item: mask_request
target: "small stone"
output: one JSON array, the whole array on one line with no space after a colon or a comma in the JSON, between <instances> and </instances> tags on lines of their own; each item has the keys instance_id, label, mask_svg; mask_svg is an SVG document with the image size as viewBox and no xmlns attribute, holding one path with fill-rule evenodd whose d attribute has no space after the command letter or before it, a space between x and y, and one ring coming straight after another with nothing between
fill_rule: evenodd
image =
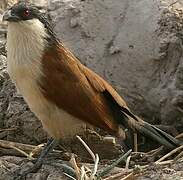
<instances>
[{"instance_id":1,"label":"small stone","mask_svg":"<svg viewBox=\"0 0 183 180\"><path fill-rule=\"evenodd\" d=\"M70 27L73 28L77 27L78 25L78 19L76 18L71 18L70 23Z\"/></svg>"},{"instance_id":2,"label":"small stone","mask_svg":"<svg viewBox=\"0 0 183 180\"><path fill-rule=\"evenodd\" d=\"M109 50L110 54L113 55L121 52L122 51L118 48L120 47L112 46L111 46Z\"/></svg>"},{"instance_id":3,"label":"small stone","mask_svg":"<svg viewBox=\"0 0 183 180\"><path fill-rule=\"evenodd\" d=\"M113 137L109 136L105 136L104 139L105 142L113 144L116 144L116 139Z\"/></svg>"}]
</instances>

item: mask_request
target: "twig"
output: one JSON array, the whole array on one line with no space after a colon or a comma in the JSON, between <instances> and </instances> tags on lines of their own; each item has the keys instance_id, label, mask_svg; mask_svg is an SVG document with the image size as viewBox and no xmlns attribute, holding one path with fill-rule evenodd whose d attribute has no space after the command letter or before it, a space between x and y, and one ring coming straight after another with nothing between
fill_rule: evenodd
<instances>
[{"instance_id":1,"label":"twig","mask_svg":"<svg viewBox=\"0 0 183 180\"><path fill-rule=\"evenodd\" d=\"M97 172L99 161L99 157L97 153L96 155L95 162L93 171L91 177L91 179L94 178Z\"/></svg>"},{"instance_id":2,"label":"twig","mask_svg":"<svg viewBox=\"0 0 183 180\"><path fill-rule=\"evenodd\" d=\"M29 154L30 157L33 157L34 155L39 153L43 148L45 144L39 144L41 145L37 145Z\"/></svg>"},{"instance_id":3,"label":"twig","mask_svg":"<svg viewBox=\"0 0 183 180\"><path fill-rule=\"evenodd\" d=\"M107 174L117 165L123 160L127 158L128 156L132 151L131 149L126 153L124 154L118 159L113 163L110 165L109 165L101 171L97 173L97 175L98 179L106 175Z\"/></svg>"},{"instance_id":4,"label":"twig","mask_svg":"<svg viewBox=\"0 0 183 180\"><path fill-rule=\"evenodd\" d=\"M174 161L172 160L166 160L168 161L157 162L154 164L159 165L167 165L172 163ZM144 166L139 166L141 170L142 169L144 170L149 167L149 165L142 165Z\"/></svg>"},{"instance_id":5,"label":"twig","mask_svg":"<svg viewBox=\"0 0 183 180\"><path fill-rule=\"evenodd\" d=\"M80 179L84 180L82 179L84 179L86 174L85 167L83 165L81 168L81 172Z\"/></svg>"},{"instance_id":6,"label":"twig","mask_svg":"<svg viewBox=\"0 0 183 180\"><path fill-rule=\"evenodd\" d=\"M76 136L86 149L93 159L94 163L95 162L95 158L96 158L94 154L89 147L81 138L82 137Z\"/></svg>"},{"instance_id":7,"label":"twig","mask_svg":"<svg viewBox=\"0 0 183 180\"><path fill-rule=\"evenodd\" d=\"M93 159L94 163L94 167L92 173L90 177L91 180L94 179L95 176L97 172L99 162L99 158L98 154L94 155L94 154L87 144L80 138L82 137L76 136L86 149ZM84 168L85 167L81 168L81 180L85 175L86 177L86 173Z\"/></svg>"},{"instance_id":8,"label":"twig","mask_svg":"<svg viewBox=\"0 0 183 180\"><path fill-rule=\"evenodd\" d=\"M70 175L66 173L63 173L63 174L73 180L77 180L75 178Z\"/></svg>"},{"instance_id":9,"label":"twig","mask_svg":"<svg viewBox=\"0 0 183 180\"><path fill-rule=\"evenodd\" d=\"M166 160L168 161L163 161L155 164L161 165L165 165L170 164L174 161L172 160Z\"/></svg>"},{"instance_id":10,"label":"twig","mask_svg":"<svg viewBox=\"0 0 183 180\"><path fill-rule=\"evenodd\" d=\"M12 147L12 146L20 149L24 151L28 151L28 152L33 150L33 148L34 150L36 146L32 145L25 144L14 142L4 140L0 140L0 146L4 148L8 148L11 149Z\"/></svg>"},{"instance_id":11,"label":"twig","mask_svg":"<svg viewBox=\"0 0 183 180\"><path fill-rule=\"evenodd\" d=\"M104 178L104 180L110 180L117 179L118 177L118 179L126 173L127 172L120 172L118 173L117 173L113 175L109 176L111 177Z\"/></svg>"},{"instance_id":12,"label":"twig","mask_svg":"<svg viewBox=\"0 0 183 180\"><path fill-rule=\"evenodd\" d=\"M179 153L173 160L175 162L176 161L183 156L183 151Z\"/></svg>"},{"instance_id":13,"label":"twig","mask_svg":"<svg viewBox=\"0 0 183 180\"><path fill-rule=\"evenodd\" d=\"M183 137L183 133L181 133L174 138L178 139Z\"/></svg>"},{"instance_id":14,"label":"twig","mask_svg":"<svg viewBox=\"0 0 183 180\"><path fill-rule=\"evenodd\" d=\"M71 156L70 162L72 166L75 170L77 178L78 179L80 179L80 170L78 166L77 165L74 155L72 153L72 158Z\"/></svg>"},{"instance_id":15,"label":"twig","mask_svg":"<svg viewBox=\"0 0 183 180\"><path fill-rule=\"evenodd\" d=\"M131 157L132 156L128 156L126 162L126 164L125 169L128 170L129 169L129 165Z\"/></svg>"},{"instance_id":16,"label":"twig","mask_svg":"<svg viewBox=\"0 0 183 180\"><path fill-rule=\"evenodd\" d=\"M0 129L0 133L2 131L12 131L17 130L17 127L13 128Z\"/></svg>"},{"instance_id":17,"label":"twig","mask_svg":"<svg viewBox=\"0 0 183 180\"><path fill-rule=\"evenodd\" d=\"M128 179L134 179L133 172L129 174L120 180L128 180L126 179L130 180Z\"/></svg>"},{"instance_id":18,"label":"twig","mask_svg":"<svg viewBox=\"0 0 183 180\"><path fill-rule=\"evenodd\" d=\"M17 156L26 156L26 157L28 156L24 154L19 151L15 150L16 149L12 147L15 147L19 149L19 150L23 151L28 154L35 150L37 147L37 146L26 144L25 144L14 142L4 140L0 140L0 147L1 153L7 155L7 154ZM52 154L56 157L58 157L62 156L62 159L69 160L71 156L67 153L63 153L62 151L56 150L52 150L54 151L50 154ZM40 150L44 149L42 148L44 147L40 147Z\"/></svg>"},{"instance_id":19,"label":"twig","mask_svg":"<svg viewBox=\"0 0 183 180\"><path fill-rule=\"evenodd\" d=\"M10 147L13 149L14 149L19 152L25 156L30 160L31 160L35 159L33 158L28 154L24 151L16 147L12 146Z\"/></svg>"},{"instance_id":20,"label":"twig","mask_svg":"<svg viewBox=\"0 0 183 180\"><path fill-rule=\"evenodd\" d=\"M158 163L162 161L168 157L174 154L180 150L183 149L183 145L182 145L178 147L173 150L164 156L160 158L160 159L155 162L156 163Z\"/></svg>"},{"instance_id":21,"label":"twig","mask_svg":"<svg viewBox=\"0 0 183 180\"><path fill-rule=\"evenodd\" d=\"M151 155L153 155L159 153L163 148L163 146L161 146L157 148L146 153L146 154Z\"/></svg>"}]
</instances>

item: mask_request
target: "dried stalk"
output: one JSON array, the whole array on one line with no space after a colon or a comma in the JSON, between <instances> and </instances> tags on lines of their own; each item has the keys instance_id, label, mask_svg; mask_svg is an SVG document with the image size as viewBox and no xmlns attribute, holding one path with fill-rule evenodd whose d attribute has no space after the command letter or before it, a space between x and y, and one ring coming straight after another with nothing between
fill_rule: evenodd
<instances>
[{"instance_id":1,"label":"dried stalk","mask_svg":"<svg viewBox=\"0 0 183 180\"><path fill-rule=\"evenodd\" d=\"M183 149L183 145L180 146L169 152L169 153L162 157L158 160L154 163L158 163L169 157L177 152L178 152L178 151Z\"/></svg>"},{"instance_id":2,"label":"dried stalk","mask_svg":"<svg viewBox=\"0 0 183 180\"><path fill-rule=\"evenodd\" d=\"M95 162L95 158L96 158L94 154L87 144L80 138L82 137L76 136L86 149L93 159L94 163Z\"/></svg>"}]
</instances>

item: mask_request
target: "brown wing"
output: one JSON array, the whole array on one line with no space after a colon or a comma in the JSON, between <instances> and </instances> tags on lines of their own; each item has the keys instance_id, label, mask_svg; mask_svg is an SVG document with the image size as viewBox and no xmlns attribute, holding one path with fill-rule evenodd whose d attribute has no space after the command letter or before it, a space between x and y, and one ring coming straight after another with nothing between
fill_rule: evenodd
<instances>
[{"instance_id":1,"label":"brown wing","mask_svg":"<svg viewBox=\"0 0 183 180\"><path fill-rule=\"evenodd\" d=\"M180 142L168 134L162 131L154 126L147 123L142 120L131 113L123 99L119 95L109 84L96 74L83 65L66 49L62 45L58 48L52 49L47 50L44 57L42 61L43 67L43 71L44 75L42 78L40 85L46 98L55 104L60 108L64 110L72 115L77 117L97 127L107 130L112 133L118 133L118 124L121 124L134 130L140 132L140 133L153 139L170 148L175 147L180 145ZM115 119L118 115L120 117L119 121ZM113 117L117 114L117 116Z\"/></svg>"},{"instance_id":2,"label":"brown wing","mask_svg":"<svg viewBox=\"0 0 183 180\"><path fill-rule=\"evenodd\" d=\"M109 84L96 74L84 66L80 64L81 70L84 73L88 80L91 86L101 94L101 93L105 91L105 98L109 103L110 101L111 108L115 115L116 121L127 128L133 129L133 130L138 132L150 138L155 140L161 144L164 145L169 148L174 148L180 145L181 144L178 140L154 126L145 122L141 119L132 113L128 108L125 102L119 95Z\"/></svg>"},{"instance_id":3,"label":"brown wing","mask_svg":"<svg viewBox=\"0 0 183 180\"><path fill-rule=\"evenodd\" d=\"M112 96L115 100L120 106L128 109L128 108L125 101L121 98L121 97L114 89L114 88L98 75L89 69L85 66L81 64L79 66L81 71L83 72L88 81L92 87L94 89L99 93L106 91L108 91Z\"/></svg>"},{"instance_id":4,"label":"brown wing","mask_svg":"<svg viewBox=\"0 0 183 180\"><path fill-rule=\"evenodd\" d=\"M41 87L46 98L56 104L58 107L63 109L69 113L93 125L115 133L118 131L118 125L113 116L113 114L103 93L105 90L109 91L117 102L122 106L126 106L126 104L112 87L96 74L87 68L83 65L67 50L63 47L56 50L54 49L49 49L46 53L43 59L43 69L44 75L42 80Z\"/></svg>"}]
</instances>

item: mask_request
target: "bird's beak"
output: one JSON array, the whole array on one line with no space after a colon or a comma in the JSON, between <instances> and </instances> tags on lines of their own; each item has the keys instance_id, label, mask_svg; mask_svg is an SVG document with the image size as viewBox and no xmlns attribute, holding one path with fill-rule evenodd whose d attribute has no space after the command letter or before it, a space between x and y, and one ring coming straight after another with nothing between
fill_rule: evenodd
<instances>
[{"instance_id":1,"label":"bird's beak","mask_svg":"<svg viewBox=\"0 0 183 180\"><path fill-rule=\"evenodd\" d=\"M19 21L19 17L15 16L17 15L12 15L10 8L9 10L8 10L4 12L2 20L5 21L10 21L15 22Z\"/></svg>"}]
</instances>

